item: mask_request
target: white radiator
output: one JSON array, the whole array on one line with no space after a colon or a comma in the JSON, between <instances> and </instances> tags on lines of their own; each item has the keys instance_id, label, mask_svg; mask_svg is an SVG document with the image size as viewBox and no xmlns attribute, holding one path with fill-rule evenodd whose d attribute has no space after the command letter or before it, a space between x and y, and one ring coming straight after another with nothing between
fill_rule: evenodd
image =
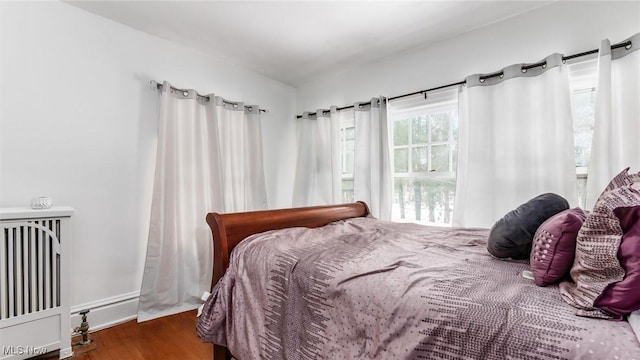
<instances>
[{"instance_id":1,"label":"white radiator","mask_svg":"<svg viewBox=\"0 0 640 360\"><path fill-rule=\"evenodd\" d=\"M60 359L72 356L69 293L69 224L73 209L65 207L55 207L47 210L15 209L0 209L0 359L24 359L56 350L60 350Z\"/></svg>"}]
</instances>

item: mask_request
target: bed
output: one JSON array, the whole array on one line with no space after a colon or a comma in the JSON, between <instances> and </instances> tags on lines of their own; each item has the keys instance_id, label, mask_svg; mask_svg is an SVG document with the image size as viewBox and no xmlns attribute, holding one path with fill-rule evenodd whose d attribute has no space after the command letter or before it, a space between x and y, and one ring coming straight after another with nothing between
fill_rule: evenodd
<instances>
[{"instance_id":1,"label":"bed","mask_svg":"<svg viewBox=\"0 0 640 360\"><path fill-rule=\"evenodd\" d=\"M562 301L557 285L539 287L521 274L530 267L527 260L498 260L486 251L488 229L426 227L421 225L381 221L370 217L366 203L349 204L226 214L211 213L206 216L214 238L214 271L211 296L207 300L197 326L199 336L205 341L214 343L214 359L329 359L619 359L640 360L640 345L627 321L611 321L574 316L576 310Z\"/></svg>"}]
</instances>

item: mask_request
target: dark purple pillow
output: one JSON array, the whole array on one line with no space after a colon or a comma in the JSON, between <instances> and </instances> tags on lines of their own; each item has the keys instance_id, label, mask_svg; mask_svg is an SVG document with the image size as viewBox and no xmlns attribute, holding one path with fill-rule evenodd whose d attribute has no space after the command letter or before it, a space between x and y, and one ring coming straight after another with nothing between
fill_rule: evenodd
<instances>
[{"instance_id":1,"label":"dark purple pillow","mask_svg":"<svg viewBox=\"0 0 640 360\"><path fill-rule=\"evenodd\" d=\"M594 306L618 318L621 318L640 308L640 206L633 206L631 207L622 207L618 208L613 211L614 215L619 219L623 234L618 252L618 258L622 267L625 271L625 276L621 281L608 285L600 295L594 302Z\"/></svg>"},{"instance_id":2,"label":"dark purple pillow","mask_svg":"<svg viewBox=\"0 0 640 360\"><path fill-rule=\"evenodd\" d=\"M578 208L564 210L546 220L537 230L534 236L530 258L530 265L536 285L541 286L546 286L554 283L560 280L568 274L574 261L577 235L586 217L586 215L582 209Z\"/></svg>"}]
</instances>

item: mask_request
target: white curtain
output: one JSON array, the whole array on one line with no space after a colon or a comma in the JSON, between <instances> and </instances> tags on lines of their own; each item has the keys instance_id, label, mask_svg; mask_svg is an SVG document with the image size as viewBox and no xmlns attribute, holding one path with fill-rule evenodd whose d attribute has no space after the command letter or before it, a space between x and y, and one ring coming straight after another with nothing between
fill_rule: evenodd
<instances>
[{"instance_id":1,"label":"white curtain","mask_svg":"<svg viewBox=\"0 0 640 360\"><path fill-rule=\"evenodd\" d=\"M624 42L631 39L632 45L629 49L623 47L612 50L610 40L603 40L600 47L598 61L595 112L595 120L590 161L588 167L586 209L591 209L600 194L612 178L624 168L629 167L636 171L640 171L640 50L640 32Z\"/></svg>"},{"instance_id":2,"label":"white curtain","mask_svg":"<svg viewBox=\"0 0 640 360\"><path fill-rule=\"evenodd\" d=\"M387 117L387 102L384 97L370 99L370 103L355 103L354 108L355 124L354 175L354 200L366 202L373 216L382 219L387 220L391 218L392 174L390 155L391 142Z\"/></svg>"},{"instance_id":3,"label":"white curtain","mask_svg":"<svg viewBox=\"0 0 640 360\"><path fill-rule=\"evenodd\" d=\"M328 110L319 109L313 114L305 112L299 121L298 142L298 155L294 187L293 206L304 206L334 204L341 203L341 167L340 144L340 115L335 106Z\"/></svg>"},{"instance_id":4,"label":"white curtain","mask_svg":"<svg viewBox=\"0 0 640 360\"><path fill-rule=\"evenodd\" d=\"M246 107L241 103L230 103L211 94L207 98L199 96L194 90L175 90L165 81L160 97L158 143L148 244L138 311L138 322L197 308L201 304L200 297L204 291L210 290L212 271L212 245L211 234L204 218L209 211L230 212L266 208L266 204L259 110L257 106Z\"/></svg>"},{"instance_id":5,"label":"white curtain","mask_svg":"<svg viewBox=\"0 0 640 360\"><path fill-rule=\"evenodd\" d=\"M482 75L472 75L466 79L466 87L461 89L459 120L459 145L456 196L453 218L454 226L477 227L490 227L502 216L522 203L542 193L551 192L564 196L572 205L577 203L573 132L567 69L560 54L553 54L545 59L547 65L525 70L520 63L501 70L503 75L483 79Z\"/></svg>"}]
</instances>

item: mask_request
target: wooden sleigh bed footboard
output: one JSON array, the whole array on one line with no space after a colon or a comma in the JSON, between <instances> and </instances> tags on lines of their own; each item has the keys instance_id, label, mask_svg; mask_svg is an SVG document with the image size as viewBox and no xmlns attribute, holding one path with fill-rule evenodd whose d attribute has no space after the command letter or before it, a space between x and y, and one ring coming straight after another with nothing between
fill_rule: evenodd
<instances>
[{"instance_id":1,"label":"wooden sleigh bed footboard","mask_svg":"<svg viewBox=\"0 0 640 360\"><path fill-rule=\"evenodd\" d=\"M222 214L214 213L207 214L206 220L212 230L214 247L213 254L213 269L212 288L224 274L229 265L229 260L231 252L236 245L248 236L266 231L294 227L306 227L311 228L323 226L335 221L358 217L366 217L370 213L367 206L363 201L349 204L307 207ZM214 345L214 360L229 359L231 355L224 346Z\"/></svg>"}]
</instances>

